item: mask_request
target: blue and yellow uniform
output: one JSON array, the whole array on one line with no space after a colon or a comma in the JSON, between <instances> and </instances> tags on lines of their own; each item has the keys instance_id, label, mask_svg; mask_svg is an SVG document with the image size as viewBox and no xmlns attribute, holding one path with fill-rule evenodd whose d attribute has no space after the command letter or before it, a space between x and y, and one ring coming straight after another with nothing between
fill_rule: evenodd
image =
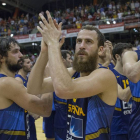
<instances>
[{"instance_id":1,"label":"blue and yellow uniform","mask_svg":"<svg viewBox=\"0 0 140 140\"><path fill-rule=\"evenodd\" d=\"M113 116L111 127L111 140L128 140L128 136L129 124L130 115L132 112L132 102L131 98L129 102L125 102L121 100L118 97L116 102L115 109ZM122 75L119 73L114 69L112 69L112 71L116 77L117 81L117 82L122 88L123 89L127 88L129 85L128 78L126 76Z\"/></svg>"},{"instance_id":2,"label":"blue and yellow uniform","mask_svg":"<svg viewBox=\"0 0 140 140\"><path fill-rule=\"evenodd\" d=\"M111 70L115 67L113 63L112 62L107 66L109 67L105 67L101 65L103 64L98 63L100 68L107 68Z\"/></svg>"},{"instance_id":3,"label":"blue and yellow uniform","mask_svg":"<svg viewBox=\"0 0 140 140\"><path fill-rule=\"evenodd\" d=\"M46 138L54 138L55 137L54 130L54 124L55 110L54 102L53 100L52 108L52 112L50 116L48 117L43 117L43 128Z\"/></svg>"},{"instance_id":4,"label":"blue and yellow uniform","mask_svg":"<svg viewBox=\"0 0 140 140\"><path fill-rule=\"evenodd\" d=\"M90 97L86 98L72 99L67 100L68 109L67 120L67 131L66 140L109 140L110 138L110 127L112 119L115 106L112 106L108 105L102 101L98 95L97 95ZM76 78L80 77L80 75L79 73L75 73L74 76Z\"/></svg>"},{"instance_id":5,"label":"blue and yellow uniform","mask_svg":"<svg viewBox=\"0 0 140 140\"><path fill-rule=\"evenodd\" d=\"M66 131L67 127L67 100L59 98L59 96L58 98L54 92L54 99L55 109L56 111L54 121L55 135L55 139L58 140L64 140L66 139L66 135L67 129Z\"/></svg>"},{"instance_id":6,"label":"blue and yellow uniform","mask_svg":"<svg viewBox=\"0 0 140 140\"><path fill-rule=\"evenodd\" d=\"M15 103L12 104L12 105L4 109L0 109L0 140L29 140L28 126L28 122L26 117L25 114L24 109L19 106ZM5 77L7 76L3 74L0 74L0 78Z\"/></svg>"},{"instance_id":7,"label":"blue and yellow uniform","mask_svg":"<svg viewBox=\"0 0 140 140\"><path fill-rule=\"evenodd\" d=\"M30 116L26 110L25 111L26 117L29 118L29 126L30 136L29 140L37 140L36 135L35 121L34 119L31 115ZM28 76L25 80L21 75L17 74L16 73L15 78L17 77L21 78L25 87L27 87L28 78ZM27 80L26 81L26 79L27 79Z\"/></svg>"},{"instance_id":8,"label":"blue and yellow uniform","mask_svg":"<svg viewBox=\"0 0 140 140\"><path fill-rule=\"evenodd\" d=\"M129 140L140 140L140 81L136 82L138 83L134 83L130 81L129 80L129 85L131 90L132 96L132 113L130 117L130 121L129 126L130 124L129 131ZM140 50L137 50L136 52L138 56L138 60L140 60Z\"/></svg>"}]
</instances>

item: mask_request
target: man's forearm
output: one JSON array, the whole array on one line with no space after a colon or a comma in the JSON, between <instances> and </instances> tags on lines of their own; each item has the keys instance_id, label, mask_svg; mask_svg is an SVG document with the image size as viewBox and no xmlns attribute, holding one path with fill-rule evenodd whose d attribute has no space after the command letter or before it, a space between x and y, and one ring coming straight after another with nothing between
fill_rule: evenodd
<instances>
[{"instance_id":1,"label":"man's forearm","mask_svg":"<svg viewBox=\"0 0 140 140\"><path fill-rule=\"evenodd\" d=\"M131 97L131 92L129 87L125 88L127 89L123 89L120 87L118 87L118 98L126 102L128 102Z\"/></svg>"},{"instance_id":2,"label":"man's forearm","mask_svg":"<svg viewBox=\"0 0 140 140\"><path fill-rule=\"evenodd\" d=\"M59 48L54 48L50 46L48 50L49 50L49 54L48 52L49 58L49 66L51 70L50 72L51 76L53 82L54 90L56 93L65 92L66 94L66 91L70 88L72 81L67 69L66 68L64 65L64 63L63 63L61 55L60 50Z\"/></svg>"},{"instance_id":3,"label":"man's forearm","mask_svg":"<svg viewBox=\"0 0 140 140\"><path fill-rule=\"evenodd\" d=\"M34 95L40 94L42 86L43 81L44 73L45 68L48 61L48 57L47 53L41 53L38 58L30 74L27 87L27 92L31 94L36 94Z\"/></svg>"},{"instance_id":4,"label":"man's forearm","mask_svg":"<svg viewBox=\"0 0 140 140\"><path fill-rule=\"evenodd\" d=\"M131 65L130 66L127 62L124 66L124 72L126 76L127 76L130 81L137 83L140 79L140 61L136 62L135 64Z\"/></svg>"}]
</instances>

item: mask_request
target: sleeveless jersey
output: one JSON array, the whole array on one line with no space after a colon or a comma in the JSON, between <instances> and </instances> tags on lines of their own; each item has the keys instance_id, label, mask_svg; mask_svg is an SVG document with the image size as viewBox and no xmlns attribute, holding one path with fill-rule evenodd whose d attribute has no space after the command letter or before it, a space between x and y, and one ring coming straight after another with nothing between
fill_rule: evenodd
<instances>
[{"instance_id":1,"label":"sleeveless jersey","mask_svg":"<svg viewBox=\"0 0 140 140\"><path fill-rule=\"evenodd\" d=\"M67 100L59 98L59 96L58 98L54 92L54 99L55 109L56 113L55 111L54 126L56 128L65 128L66 130L67 126Z\"/></svg>"},{"instance_id":2,"label":"sleeveless jersey","mask_svg":"<svg viewBox=\"0 0 140 140\"><path fill-rule=\"evenodd\" d=\"M28 77L27 78L26 76L27 80L22 77L21 75L17 74L16 73L15 78L18 77L22 79L23 83L24 86L27 87Z\"/></svg>"},{"instance_id":3,"label":"sleeveless jersey","mask_svg":"<svg viewBox=\"0 0 140 140\"><path fill-rule=\"evenodd\" d=\"M34 118L30 115L29 115L28 111L25 110L25 114L27 119L28 124L27 122L27 126L29 129L28 133L30 137L30 139L28 140L36 140L36 133L35 126L35 122ZM27 76L25 80L21 75L17 74L16 73L15 78L18 77L22 79L23 83L24 86L27 87L28 78ZM26 79L27 79L27 80L26 81ZM34 137L34 138L33 139L33 137Z\"/></svg>"},{"instance_id":4,"label":"sleeveless jersey","mask_svg":"<svg viewBox=\"0 0 140 140\"><path fill-rule=\"evenodd\" d=\"M103 102L98 95L97 95L90 97L86 98L72 99L67 100L68 109L67 122L67 133L66 140L110 140L110 127L112 119L115 106L110 106ZM79 73L75 73L74 76L76 78L80 77L80 75Z\"/></svg>"},{"instance_id":5,"label":"sleeveless jersey","mask_svg":"<svg viewBox=\"0 0 140 140\"><path fill-rule=\"evenodd\" d=\"M112 62L107 66L109 67L102 66L102 64L98 63L99 64L99 68L107 68L111 70L115 67L113 63Z\"/></svg>"},{"instance_id":6,"label":"sleeveless jersey","mask_svg":"<svg viewBox=\"0 0 140 140\"><path fill-rule=\"evenodd\" d=\"M117 135L124 134L128 134L129 126L129 121L130 115L132 111L132 100L131 98L129 102L125 102L121 100L118 97L116 102L115 109L113 116L111 127L111 135ZM114 69L112 69L112 71L116 77L117 81L118 84L124 89L128 87L129 85L128 78L126 76L122 75L119 73Z\"/></svg>"},{"instance_id":7,"label":"sleeveless jersey","mask_svg":"<svg viewBox=\"0 0 140 140\"><path fill-rule=\"evenodd\" d=\"M19 106L15 103L12 104L12 105L4 109L0 109L0 140L28 140L29 138L29 136L27 134L26 121L26 117L24 111L24 109ZM0 78L5 77L6 77L6 75L0 74Z\"/></svg>"},{"instance_id":8,"label":"sleeveless jersey","mask_svg":"<svg viewBox=\"0 0 140 140\"><path fill-rule=\"evenodd\" d=\"M129 139L132 140L140 140L140 81L136 82L138 83L134 83L130 81L129 82L129 83L132 95L132 113L130 117L130 121L129 126L130 124L129 133ZM138 56L138 60L140 60L140 50L137 50L136 52Z\"/></svg>"}]
</instances>

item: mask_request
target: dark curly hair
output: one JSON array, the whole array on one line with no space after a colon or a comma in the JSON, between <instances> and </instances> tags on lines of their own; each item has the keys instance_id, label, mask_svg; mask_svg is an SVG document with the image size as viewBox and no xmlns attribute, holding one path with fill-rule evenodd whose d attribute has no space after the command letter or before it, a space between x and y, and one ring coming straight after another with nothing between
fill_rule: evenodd
<instances>
[{"instance_id":1,"label":"dark curly hair","mask_svg":"<svg viewBox=\"0 0 140 140\"><path fill-rule=\"evenodd\" d=\"M116 60L115 54L116 55L117 54L121 56L124 50L127 49L132 49L133 48L132 44L128 43L117 43L114 47L112 53L115 60Z\"/></svg>"},{"instance_id":2,"label":"dark curly hair","mask_svg":"<svg viewBox=\"0 0 140 140\"><path fill-rule=\"evenodd\" d=\"M13 45L18 44L19 46L18 42L13 38L11 37L7 37L5 38L0 38L0 55L1 59L3 56L7 57L8 56L8 52L11 48L11 43L15 44Z\"/></svg>"}]
</instances>

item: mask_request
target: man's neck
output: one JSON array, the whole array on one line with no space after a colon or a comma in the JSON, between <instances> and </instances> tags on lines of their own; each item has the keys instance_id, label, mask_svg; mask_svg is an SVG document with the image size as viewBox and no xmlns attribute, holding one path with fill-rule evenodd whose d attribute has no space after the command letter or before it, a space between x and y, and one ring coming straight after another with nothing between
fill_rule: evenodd
<instances>
[{"instance_id":1,"label":"man's neck","mask_svg":"<svg viewBox=\"0 0 140 140\"><path fill-rule=\"evenodd\" d=\"M80 77L88 76L90 73L80 73Z\"/></svg>"},{"instance_id":2,"label":"man's neck","mask_svg":"<svg viewBox=\"0 0 140 140\"><path fill-rule=\"evenodd\" d=\"M123 66L119 63L117 61L115 68L114 69L122 75L124 75L123 70Z\"/></svg>"},{"instance_id":3,"label":"man's neck","mask_svg":"<svg viewBox=\"0 0 140 140\"><path fill-rule=\"evenodd\" d=\"M100 58L98 60L99 65L100 64L104 64L105 62L105 60Z\"/></svg>"},{"instance_id":4,"label":"man's neck","mask_svg":"<svg viewBox=\"0 0 140 140\"><path fill-rule=\"evenodd\" d=\"M29 74L22 69L20 69L18 73L20 75L25 79L27 78L27 74Z\"/></svg>"}]
</instances>

